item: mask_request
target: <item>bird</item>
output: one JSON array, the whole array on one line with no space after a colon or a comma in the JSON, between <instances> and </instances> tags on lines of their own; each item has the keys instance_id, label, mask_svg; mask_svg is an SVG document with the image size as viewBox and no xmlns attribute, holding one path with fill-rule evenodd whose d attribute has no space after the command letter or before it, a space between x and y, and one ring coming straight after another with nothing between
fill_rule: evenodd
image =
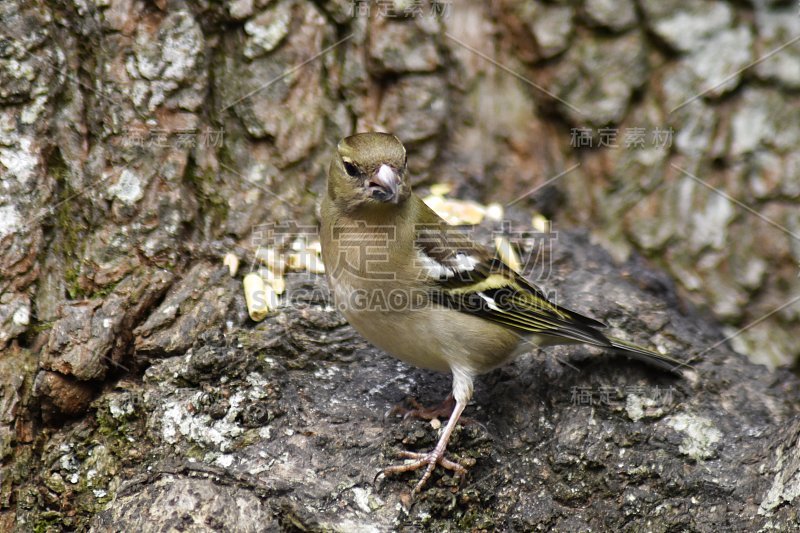
<instances>
[{"instance_id":1,"label":"bird","mask_svg":"<svg viewBox=\"0 0 800 533\"><path fill-rule=\"evenodd\" d=\"M435 447L429 452L400 451L405 463L383 469L385 476L424 469L411 494L419 494L438 465L464 477L467 468L445 456L448 442L473 393L474 378L506 364L532 347L582 343L614 351L676 373L687 364L678 359L602 333L603 323L549 301L543 292L456 226L450 226L413 192L409 180L406 148L394 134L365 131L341 139L328 169L327 187L320 209L320 239L326 274L337 307L360 334L377 347L410 365L452 374L452 411Z\"/></svg>"}]
</instances>

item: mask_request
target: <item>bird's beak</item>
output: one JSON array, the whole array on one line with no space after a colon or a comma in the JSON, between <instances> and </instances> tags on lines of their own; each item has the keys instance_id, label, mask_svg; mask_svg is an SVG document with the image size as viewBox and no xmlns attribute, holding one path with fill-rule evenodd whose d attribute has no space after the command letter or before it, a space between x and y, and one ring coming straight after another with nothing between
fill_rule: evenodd
<instances>
[{"instance_id":1,"label":"bird's beak","mask_svg":"<svg viewBox=\"0 0 800 533\"><path fill-rule=\"evenodd\" d=\"M373 176L367 186L373 198L385 202L398 203L398 192L400 181L398 174L390 166L383 164Z\"/></svg>"}]
</instances>

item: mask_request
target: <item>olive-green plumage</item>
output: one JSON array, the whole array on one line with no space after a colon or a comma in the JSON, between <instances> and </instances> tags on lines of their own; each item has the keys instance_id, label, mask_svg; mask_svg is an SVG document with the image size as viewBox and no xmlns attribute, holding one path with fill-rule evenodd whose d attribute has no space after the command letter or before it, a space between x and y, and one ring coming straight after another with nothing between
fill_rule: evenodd
<instances>
[{"instance_id":1,"label":"olive-green plumage","mask_svg":"<svg viewBox=\"0 0 800 533\"><path fill-rule=\"evenodd\" d=\"M435 450L427 454L404 453L415 462L386 470L391 473L425 467L427 471L414 490L419 491L437 463L462 473L464 468L443 458L446 444L459 416L471 397L473 377L504 364L530 347L566 343L586 343L619 352L676 372L684 364L672 357L602 334L603 324L548 301L542 292L488 251L446 223L412 192L406 175L406 150L395 136L382 133L364 133L342 139L330 165L327 194L322 205L321 237L323 257L338 307L355 329L378 347L415 366L452 373L456 407Z\"/></svg>"}]
</instances>

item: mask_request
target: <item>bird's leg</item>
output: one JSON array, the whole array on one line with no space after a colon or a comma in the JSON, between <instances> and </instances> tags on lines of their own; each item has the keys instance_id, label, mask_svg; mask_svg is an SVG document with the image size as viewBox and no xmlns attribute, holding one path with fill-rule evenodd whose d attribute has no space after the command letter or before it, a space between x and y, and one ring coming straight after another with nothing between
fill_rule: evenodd
<instances>
[{"instance_id":1,"label":"bird's leg","mask_svg":"<svg viewBox=\"0 0 800 533\"><path fill-rule=\"evenodd\" d=\"M463 466L445 457L445 451L449 440L462 412L466 406L466 402L456 401L455 407L443 432L435 448L427 453L401 451L400 456L414 461L406 464L388 467L382 472L386 475L417 470L425 468L423 476L413 489L412 494L419 493L438 464L463 476L468 472Z\"/></svg>"},{"instance_id":2,"label":"bird's leg","mask_svg":"<svg viewBox=\"0 0 800 533\"><path fill-rule=\"evenodd\" d=\"M387 413L391 416L398 414L402 415L403 419L414 418L426 420L431 420L435 418L446 417L450 417L457 403L452 393L437 406L426 408L414 398L408 398L407 401L412 406L411 410L400 405L395 406Z\"/></svg>"}]
</instances>

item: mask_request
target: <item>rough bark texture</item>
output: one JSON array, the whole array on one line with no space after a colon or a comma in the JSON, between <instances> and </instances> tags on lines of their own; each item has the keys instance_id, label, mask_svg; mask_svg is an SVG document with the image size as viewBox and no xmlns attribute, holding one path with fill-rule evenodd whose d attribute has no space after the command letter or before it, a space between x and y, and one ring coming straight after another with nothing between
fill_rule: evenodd
<instances>
[{"instance_id":1,"label":"rough bark texture","mask_svg":"<svg viewBox=\"0 0 800 533\"><path fill-rule=\"evenodd\" d=\"M800 14L794 1L583 0L546 2L355 3L339 0L133 1L4 1L0 6L0 530L93 530L240 529L541 529L716 530L797 527L800 492L800 389L796 375L752 364L788 365L800 354L794 330L800 323L800 151ZM431 447L436 432L425 423L382 419L384 411L410 394L430 403L447 393L449 379L401 365L361 341L328 302L322 278L294 275L283 308L258 326L248 320L238 279L229 277L219 258L230 250L249 263L266 223L291 221L312 228L332 145L345 134L378 128L394 132L407 144L416 187L449 182L456 197L512 203L516 229L529 230L532 210L553 220L558 230L549 268L538 279L562 301L679 355L700 355L699 375L681 380L573 347L527 357L480 380L468 424L457 431L452 452L476 463L458 492L456 479L438 475L408 513L399 505L413 478L371 481L399 447ZM556 364L555 356L578 365L578 371ZM590 226L592 236L563 230Z\"/></svg>"}]
</instances>

